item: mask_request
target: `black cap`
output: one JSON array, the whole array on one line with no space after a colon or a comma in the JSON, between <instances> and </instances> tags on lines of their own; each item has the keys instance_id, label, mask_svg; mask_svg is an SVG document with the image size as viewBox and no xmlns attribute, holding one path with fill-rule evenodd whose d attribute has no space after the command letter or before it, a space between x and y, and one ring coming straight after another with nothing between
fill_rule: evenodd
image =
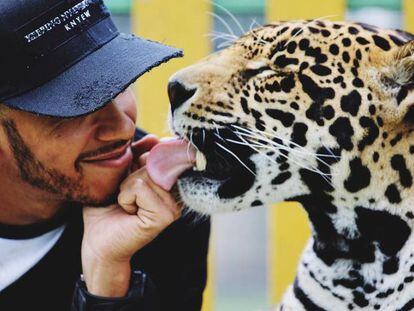
<instances>
[{"instance_id":1,"label":"black cap","mask_svg":"<svg viewBox=\"0 0 414 311\"><path fill-rule=\"evenodd\" d=\"M140 76L154 67L172 58L182 56L182 51L168 46L131 35L119 33L110 16L108 9L101 0L0 0L0 102L10 107L42 115L61 117L75 117L91 113L106 105Z\"/></svg>"}]
</instances>

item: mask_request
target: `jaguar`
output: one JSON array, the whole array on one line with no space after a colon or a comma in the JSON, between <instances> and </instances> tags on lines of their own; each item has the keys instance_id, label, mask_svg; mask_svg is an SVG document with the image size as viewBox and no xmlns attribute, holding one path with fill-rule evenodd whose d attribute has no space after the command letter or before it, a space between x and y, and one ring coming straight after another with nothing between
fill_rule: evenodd
<instances>
[{"instance_id":1,"label":"jaguar","mask_svg":"<svg viewBox=\"0 0 414 311\"><path fill-rule=\"evenodd\" d=\"M414 159L414 35L403 31L383 29L360 23L308 20L271 23L252 30L239 38L228 47L173 75L169 83L171 110L171 127L175 134L190 141L197 149L197 169L187 171L178 182L180 195L185 204L204 214L238 210L285 201L299 201L308 214L312 233L298 265L296 279L286 292L277 310L414 310L414 188L413 181Z\"/></svg>"}]
</instances>

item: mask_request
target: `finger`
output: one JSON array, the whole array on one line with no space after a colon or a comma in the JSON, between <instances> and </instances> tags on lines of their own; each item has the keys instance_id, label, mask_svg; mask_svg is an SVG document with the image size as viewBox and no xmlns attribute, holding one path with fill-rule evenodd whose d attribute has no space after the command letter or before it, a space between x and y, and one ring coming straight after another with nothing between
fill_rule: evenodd
<instances>
[{"instance_id":1,"label":"finger","mask_svg":"<svg viewBox=\"0 0 414 311\"><path fill-rule=\"evenodd\" d=\"M149 152L148 152L146 153L145 153L139 157L138 162L140 166L141 167L145 166L147 161L148 155L149 157Z\"/></svg>"},{"instance_id":2,"label":"finger","mask_svg":"<svg viewBox=\"0 0 414 311\"><path fill-rule=\"evenodd\" d=\"M151 189L156 192L156 193L161 199L163 201L167 204L175 204L175 201L173 197L169 192L165 190L155 183L153 182L149 176L145 166L138 171L137 171L132 175L131 175L126 179L130 179L130 181L128 182L134 183L134 180L138 178L144 180Z\"/></svg>"},{"instance_id":3,"label":"finger","mask_svg":"<svg viewBox=\"0 0 414 311\"><path fill-rule=\"evenodd\" d=\"M144 180L146 184L151 190L155 192L168 209L169 208L174 215L179 215L177 216L178 218L181 214L182 209L182 205L177 204L175 199L171 193L165 190L153 182L145 170L142 175L142 179Z\"/></svg>"},{"instance_id":4,"label":"finger","mask_svg":"<svg viewBox=\"0 0 414 311\"><path fill-rule=\"evenodd\" d=\"M127 176L121 184L120 186L120 190L123 191L127 189L127 188L131 188L136 182L137 179L142 179L149 183L150 179L145 166L142 167L139 168L139 169Z\"/></svg>"},{"instance_id":5,"label":"finger","mask_svg":"<svg viewBox=\"0 0 414 311\"><path fill-rule=\"evenodd\" d=\"M140 140L132 143L131 145L131 149L133 154L133 158L131 168L131 172L133 172L143 166L141 161L140 160L141 156L146 153L150 151L153 147L159 143L158 139L155 135L151 135L151 134L146 136Z\"/></svg>"},{"instance_id":6,"label":"finger","mask_svg":"<svg viewBox=\"0 0 414 311\"><path fill-rule=\"evenodd\" d=\"M150 152L147 152L140 156L138 159L134 159L132 163L131 169L131 173L133 173L135 172L146 165L147 160L149 153Z\"/></svg>"},{"instance_id":7,"label":"finger","mask_svg":"<svg viewBox=\"0 0 414 311\"><path fill-rule=\"evenodd\" d=\"M121 192L128 188L131 188L134 184L136 180L136 179L140 178L143 179L148 178L146 173L146 169L145 167L141 167L132 173L127 176L123 181L120 186L120 190Z\"/></svg>"},{"instance_id":8,"label":"finger","mask_svg":"<svg viewBox=\"0 0 414 311\"><path fill-rule=\"evenodd\" d=\"M142 156L147 154L151 149L159 143L162 142L166 142L177 139L177 137L164 137L160 139L156 136L152 134L149 134L140 140L132 143L131 146L134 155L134 159L141 159ZM144 164L145 166L146 161L146 155ZM143 166L142 163L141 166Z\"/></svg>"},{"instance_id":9,"label":"finger","mask_svg":"<svg viewBox=\"0 0 414 311\"><path fill-rule=\"evenodd\" d=\"M164 203L169 204L169 205L176 204L176 202L171 193L165 190L152 181L150 177L146 174L144 179L147 183L150 188L154 190Z\"/></svg>"},{"instance_id":10,"label":"finger","mask_svg":"<svg viewBox=\"0 0 414 311\"><path fill-rule=\"evenodd\" d=\"M147 186L151 188L159 197L161 201L168 206L173 208L173 212L177 213L178 206L173 196L162 188L153 182L149 176L144 166L126 178L120 187L121 191L118 198L118 202L121 206L127 210L132 212L132 208L131 205L134 204L134 196L138 190L137 189L137 180L141 179L146 182Z\"/></svg>"},{"instance_id":11,"label":"finger","mask_svg":"<svg viewBox=\"0 0 414 311\"><path fill-rule=\"evenodd\" d=\"M135 203L133 204L124 204L118 203L121 208L128 214L131 215L135 215L137 213L138 209L138 208Z\"/></svg>"},{"instance_id":12,"label":"finger","mask_svg":"<svg viewBox=\"0 0 414 311\"><path fill-rule=\"evenodd\" d=\"M118 203L122 209L124 209L127 213L132 215L136 214L138 210L138 206L136 204L136 196L138 191L136 183L129 183L129 185L124 187L123 188L120 192L118 196Z\"/></svg>"},{"instance_id":13,"label":"finger","mask_svg":"<svg viewBox=\"0 0 414 311\"><path fill-rule=\"evenodd\" d=\"M160 142L156 135L152 135L154 134L150 134L137 141L132 143L131 146L133 152L134 158L138 159L141 155L149 151L156 145Z\"/></svg>"},{"instance_id":14,"label":"finger","mask_svg":"<svg viewBox=\"0 0 414 311\"><path fill-rule=\"evenodd\" d=\"M146 217L151 218L155 221L161 221L161 225L168 225L177 219L179 216L176 209L162 201L156 192L150 187L146 181L139 179L137 182L137 184L139 191L138 195L136 197L136 204L140 207L138 213L144 214Z\"/></svg>"},{"instance_id":15,"label":"finger","mask_svg":"<svg viewBox=\"0 0 414 311\"><path fill-rule=\"evenodd\" d=\"M139 208L135 203L131 204L123 204L119 203L120 198L119 200L118 198L118 203L121 208L127 213L131 215L135 215L137 212ZM122 201L122 198L121 199Z\"/></svg>"},{"instance_id":16,"label":"finger","mask_svg":"<svg viewBox=\"0 0 414 311\"><path fill-rule=\"evenodd\" d=\"M143 183L148 187L149 178L144 169L141 169L134 173L133 178L130 178L121 185L121 190L118 196L118 203L124 210L130 214L136 213L139 208L143 208L154 211L159 206L158 202L162 202L164 205L173 203L169 201L164 202L157 192L158 189L154 189L150 187L152 192L153 192L157 195L157 199L154 203L158 204L149 207L145 206L140 206L137 202L137 197L142 196L141 191L142 186L143 188Z\"/></svg>"}]
</instances>

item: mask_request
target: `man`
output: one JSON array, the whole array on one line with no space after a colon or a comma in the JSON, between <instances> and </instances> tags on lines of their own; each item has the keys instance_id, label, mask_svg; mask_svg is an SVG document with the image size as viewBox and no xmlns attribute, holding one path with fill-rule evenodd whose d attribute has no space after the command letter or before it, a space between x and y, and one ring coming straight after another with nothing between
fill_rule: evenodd
<instances>
[{"instance_id":1,"label":"man","mask_svg":"<svg viewBox=\"0 0 414 311\"><path fill-rule=\"evenodd\" d=\"M146 71L170 59L181 56L181 51L154 42L118 33L102 0L32 0L28 1L2 0L0 4L1 73L0 94L0 261L0 310L199 310L206 277L206 258L209 230L209 221L195 224L189 217L179 218L181 210L168 190L157 185L149 178L145 164L148 151L157 144L158 140L135 129L136 111L135 99L128 86ZM191 157L185 161L184 170L193 166ZM170 177L168 184L174 184L176 177Z\"/></svg>"}]
</instances>

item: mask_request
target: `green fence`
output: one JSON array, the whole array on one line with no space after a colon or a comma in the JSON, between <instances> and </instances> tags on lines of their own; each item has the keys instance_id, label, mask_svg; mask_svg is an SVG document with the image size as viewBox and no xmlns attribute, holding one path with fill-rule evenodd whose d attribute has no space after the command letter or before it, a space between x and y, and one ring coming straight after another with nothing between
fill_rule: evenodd
<instances>
[{"instance_id":1,"label":"green fence","mask_svg":"<svg viewBox=\"0 0 414 311\"><path fill-rule=\"evenodd\" d=\"M217 0L213 2L217 4L216 8L221 6L236 14L262 14L264 11L266 3L266 0ZM352 10L364 8L369 7L378 7L390 10L402 10L402 0L348 0L348 8ZM114 14L129 14L131 10L132 0L107 0L106 3ZM216 10L220 12L220 9ZM165 0L170 1L172 0Z\"/></svg>"},{"instance_id":2,"label":"green fence","mask_svg":"<svg viewBox=\"0 0 414 311\"><path fill-rule=\"evenodd\" d=\"M131 10L132 2L132 0L106 0L105 3L110 9L113 14L130 14Z\"/></svg>"},{"instance_id":3,"label":"green fence","mask_svg":"<svg viewBox=\"0 0 414 311\"><path fill-rule=\"evenodd\" d=\"M348 0L348 8L351 9L358 9L368 7L378 7L391 10L402 10L402 0L352 0Z\"/></svg>"}]
</instances>

